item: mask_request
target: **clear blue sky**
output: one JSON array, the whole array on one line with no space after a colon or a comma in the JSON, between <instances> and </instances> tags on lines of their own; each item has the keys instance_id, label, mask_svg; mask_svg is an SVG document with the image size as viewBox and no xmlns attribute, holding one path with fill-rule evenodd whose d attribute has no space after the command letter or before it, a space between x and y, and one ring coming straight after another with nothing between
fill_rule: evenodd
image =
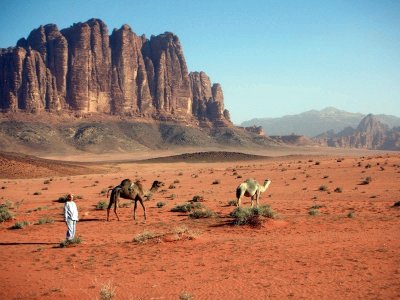
<instances>
[{"instance_id":1,"label":"clear blue sky","mask_svg":"<svg viewBox=\"0 0 400 300\"><path fill-rule=\"evenodd\" d=\"M0 47L14 46L19 38L28 36L31 30L45 24L54 23L61 29L94 17L102 19L107 25L110 32L128 23L137 34L156 35L170 30L180 37L189 71L205 71L213 82L221 82L224 93L226 107L230 110L232 119L236 124L255 117L276 117L332 106L352 112L393 114L400 117L400 1L394 0L355 1L349 0L294 0L290 1L280 0L201 0L152 1L104 0L100 1L90 0L1 0L0 25Z\"/></svg>"}]
</instances>

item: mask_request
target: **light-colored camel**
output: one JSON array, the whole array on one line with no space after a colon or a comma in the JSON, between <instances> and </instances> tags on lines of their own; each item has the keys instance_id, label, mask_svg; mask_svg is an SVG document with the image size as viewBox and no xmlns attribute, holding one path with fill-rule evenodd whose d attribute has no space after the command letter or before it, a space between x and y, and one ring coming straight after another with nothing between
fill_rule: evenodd
<instances>
[{"instance_id":1,"label":"light-colored camel","mask_svg":"<svg viewBox=\"0 0 400 300\"><path fill-rule=\"evenodd\" d=\"M251 197L251 207L253 207L253 200L255 199L256 200L256 204L258 207L259 198L261 193L265 192L271 183L271 180L267 179L264 181L264 185L260 185L257 181L251 178L245 181L238 186L236 190L237 204L239 208L241 201L242 196Z\"/></svg>"},{"instance_id":2,"label":"light-colored camel","mask_svg":"<svg viewBox=\"0 0 400 300\"><path fill-rule=\"evenodd\" d=\"M154 181L150 190L144 191L142 184L139 181L133 182L129 179L124 179L121 184L113 188L108 190L107 198L111 190L111 194L107 211L107 221L109 221L109 213L113 204L114 206L114 212L119 222L119 217L117 213L118 202L120 197L125 199L129 199L134 201L134 209L133 218L135 221L136 217L137 201L139 201L144 211L144 218L146 221L146 210L143 202L146 197L148 201L158 189L162 186L164 186L164 183L160 181Z\"/></svg>"}]
</instances>

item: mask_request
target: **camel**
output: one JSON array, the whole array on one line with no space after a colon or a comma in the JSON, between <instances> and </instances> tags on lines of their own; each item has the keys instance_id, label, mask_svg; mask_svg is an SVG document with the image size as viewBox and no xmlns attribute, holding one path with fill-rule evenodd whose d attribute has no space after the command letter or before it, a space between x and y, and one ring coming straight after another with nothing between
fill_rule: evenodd
<instances>
[{"instance_id":1,"label":"camel","mask_svg":"<svg viewBox=\"0 0 400 300\"><path fill-rule=\"evenodd\" d=\"M160 181L154 181L149 191L144 191L142 184L138 181L133 183L130 179L124 179L121 184L107 191L107 198L111 190L111 194L109 204L107 210L107 221L109 221L109 213L113 204L114 206L114 212L119 222L119 217L117 213L118 202L120 197L125 199L129 199L134 201L134 208L133 219L136 220L137 201L139 201L143 208L144 214L144 218L146 221L146 210L143 202L145 199L150 200L154 193L162 186L164 186L164 183Z\"/></svg>"},{"instance_id":2,"label":"camel","mask_svg":"<svg viewBox=\"0 0 400 300\"><path fill-rule=\"evenodd\" d=\"M265 192L271 183L271 180L267 179L264 181L264 185L260 185L257 181L251 178L245 181L238 186L236 190L237 203L237 207L239 207L241 202L241 198L244 196L249 197L251 197L251 207L253 207L253 201L255 197L256 202L256 206L258 206L258 201L261 193Z\"/></svg>"}]
</instances>

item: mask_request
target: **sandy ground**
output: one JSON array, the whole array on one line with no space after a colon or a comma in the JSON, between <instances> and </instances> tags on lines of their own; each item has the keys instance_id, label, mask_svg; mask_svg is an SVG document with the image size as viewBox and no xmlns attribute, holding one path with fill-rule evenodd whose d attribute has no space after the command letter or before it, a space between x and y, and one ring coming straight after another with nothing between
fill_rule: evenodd
<instances>
[{"instance_id":1,"label":"sandy ground","mask_svg":"<svg viewBox=\"0 0 400 300\"><path fill-rule=\"evenodd\" d=\"M400 156L396 153L369 155L346 155L274 157L270 159L251 162L177 163L140 164L134 163L111 163L85 175L55 176L21 179L4 178L0 180L0 202L9 204L16 219L0 223L0 254L2 258L0 299L101 299L101 290L114 290L116 299L321 299L400 299L400 208L392 205L400 199ZM262 182L266 177L272 180L270 187L261 197L261 204L268 203L279 215L278 219L267 219L260 229L244 226L232 226L229 214L235 208L227 203L235 198L235 189L245 179L250 177ZM144 186L149 188L153 180L165 181L164 189L155 194L152 200L145 202L148 218L144 223L142 207L138 207L137 220L132 220L132 207L119 207L120 222L112 213L110 222L105 222L106 210L95 210L99 201L107 201L104 191L120 182L123 178L141 179ZM81 199L76 199L80 215L77 232L83 243L60 249L59 244L64 238L66 229L62 214L63 206L57 199L71 191ZM204 196L203 204L216 213L217 217L202 219L190 219L187 213L171 212L171 208L190 200L196 195ZM149 232L157 237L142 243L133 242L134 237ZM32 224L22 229L10 229L18 221L28 221ZM43 217L52 217L55 223L37 224ZM310 210L313 205L320 206L318 215L309 215ZM245 198L242 205L250 206L249 198ZM372 177L369 184L361 184L368 177ZM160 208L156 206L160 201L166 204ZM20 165L14 162L13 169ZM121 204L130 202L122 199Z\"/></svg>"}]
</instances>

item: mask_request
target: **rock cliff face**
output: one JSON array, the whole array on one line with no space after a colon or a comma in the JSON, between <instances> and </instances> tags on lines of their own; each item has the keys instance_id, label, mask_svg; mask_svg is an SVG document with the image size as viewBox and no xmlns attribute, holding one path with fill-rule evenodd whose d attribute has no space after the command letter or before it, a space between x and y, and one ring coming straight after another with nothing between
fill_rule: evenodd
<instances>
[{"instance_id":1,"label":"rock cliff face","mask_svg":"<svg viewBox=\"0 0 400 300\"><path fill-rule=\"evenodd\" d=\"M315 139L319 144L333 147L356 148L387 150L400 150L400 132L399 128L393 128L391 129L386 125L377 120L371 113L361 120L361 121L355 130L349 126L337 134L330 132L328 132L317 137Z\"/></svg>"},{"instance_id":2,"label":"rock cliff face","mask_svg":"<svg viewBox=\"0 0 400 300\"><path fill-rule=\"evenodd\" d=\"M19 40L14 48L0 49L0 107L1 111L52 112L106 113L185 122L210 123L225 125L230 123L229 112L224 109L224 101L222 89L219 84L212 84L208 76L203 72L189 73L178 36L168 32L147 39L143 36L137 36L127 24L118 29L114 29L110 36L106 25L101 20L91 19L86 22L75 24L68 28L60 30L53 24L42 26L32 31L28 37Z\"/></svg>"}]
</instances>

